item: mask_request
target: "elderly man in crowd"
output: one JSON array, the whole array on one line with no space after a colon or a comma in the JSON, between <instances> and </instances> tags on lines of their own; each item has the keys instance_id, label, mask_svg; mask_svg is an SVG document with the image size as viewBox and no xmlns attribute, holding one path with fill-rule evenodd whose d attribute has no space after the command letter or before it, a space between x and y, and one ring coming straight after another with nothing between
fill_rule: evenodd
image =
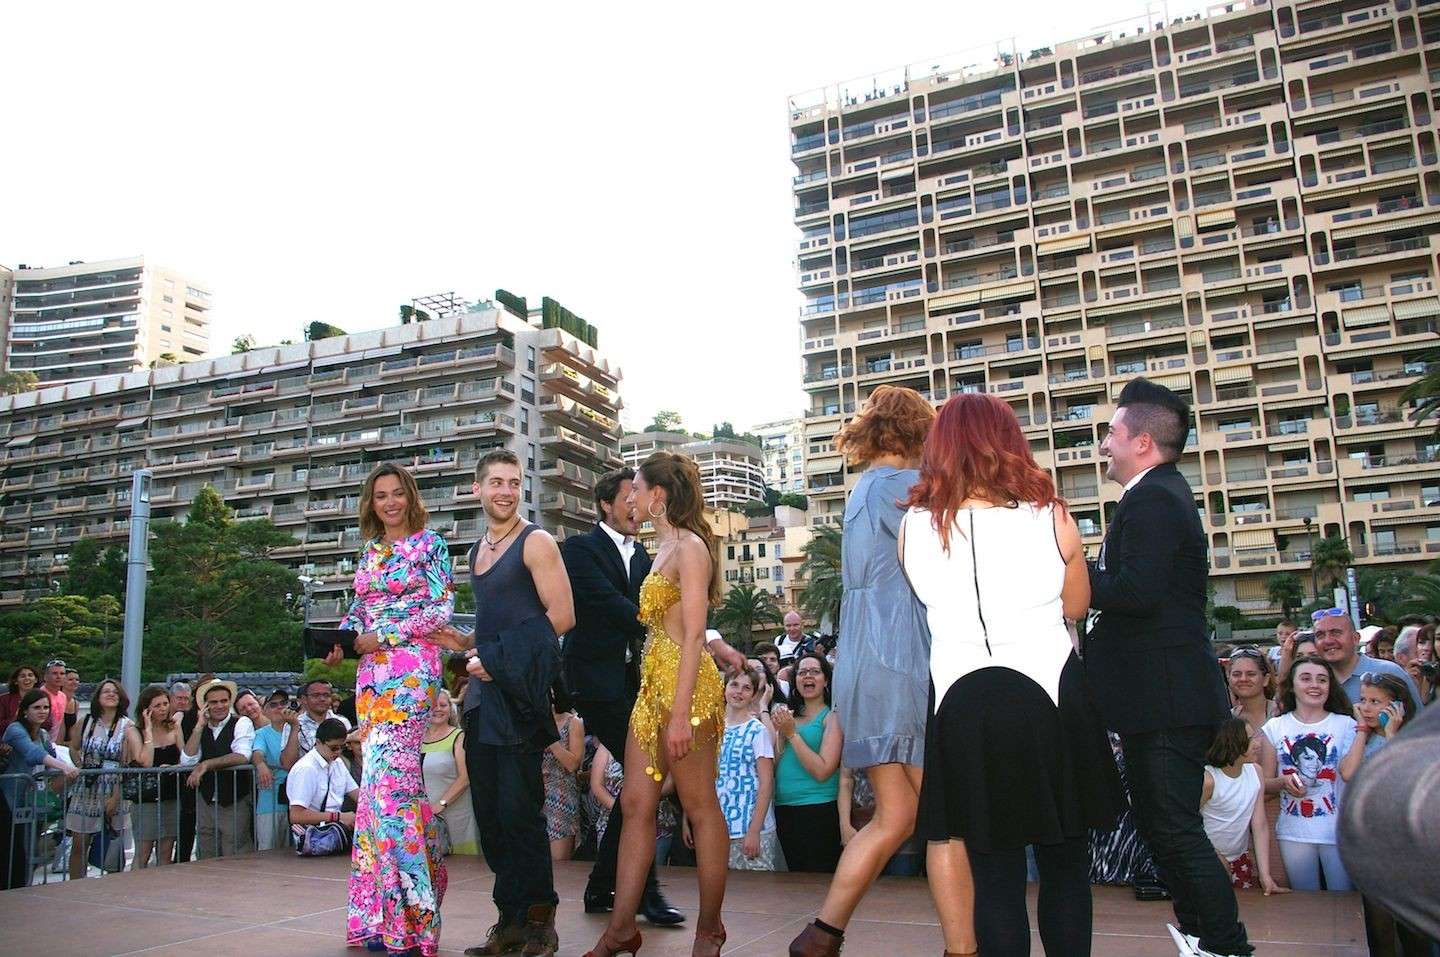
<instances>
[{"instance_id":1,"label":"elderly man in crowd","mask_svg":"<svg viewBox=\"0 0 1440 957\"><path fill-rule=\"evenodd\" d=\"M351 729L350 721L334 712L335 697L330 683L323 679L316 679L306 683L301 689L299 699L302 710L298 722L298 756L302 757L314 747L316 731L321 723L332 718L337 719L345 725L347 732Z\"/></svg>"},{"instance_id":2,"label":"elderly man in crowd","mask_svg":"<svg viewBox=\"0 0 1440 957\"><path fill-rule=\"evenodd\" d=\"M794 659L798 653L805 636L803 630L803 620L799 613L792 611L786 613L783 618L784 632L774 642L777 647L780 661L782 665Z\"/></svg>"},{"instance_id":3,"label":"elderly man in crowd","mask_svg":"<svg viewBox=\"0 0 1440 957\"><path fill-rule=\"evenodd\" d=\"M1372 657L1359 651L1359 636L1347 612L1337 607L1314 614L1315 636L1317 651L1333 668L1351 703L1359 702L1362 676L1367 673L1385 674L1404 680L1418 704L1421 699L1419 690L1410 674L1396 663Z\"/></svg>"}]
</instances>

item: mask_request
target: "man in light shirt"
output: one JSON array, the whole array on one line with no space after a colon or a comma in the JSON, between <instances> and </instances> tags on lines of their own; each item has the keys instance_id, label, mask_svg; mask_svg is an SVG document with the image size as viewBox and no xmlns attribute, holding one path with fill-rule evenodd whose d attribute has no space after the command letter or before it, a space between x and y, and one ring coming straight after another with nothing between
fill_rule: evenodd
<instances>
[{"instance_id":1,"label":"man in light shirt","mask_svg":"<svg viewBox=\"0 0 1440 957\"><path fill-rule=\"evenodd\" d=\"M313 748L291 767L287 781L290 823L297 847L302 845L306 827L332 823L341 825L348 834L353 834L355 813L341 811L345 797L358 798L358 788L344 761L338 760L345 746L347 726L341 719L331 718L324 721L316 728Z\"/></svg>"},{"instance_id":2,"label":"man in light shirt","mask_svg":"<svg viewBox=\"0 0 1440 957\"><path fill-rule=\"evenodd\" d=\"M344 723L347 731L351 730L348 720L333 711L334 694L330 683L323 679L316 679L307 683L300 691L300 702L302 710L298 722L298 738L299 756L303 757L313 747L318 726L323 721L334 718Z\"/></svg>"},{"instance_id":3,"label":"man in light shirt","mask_svg":"<svg viewBox=\"0 0 1440 957\"><path fill-rule=\"evenodd\" d=\"M202 707L201 718L186 739L182 753L182 765L195 767L184 783L196 792L198 858L236 855L254 850L252 774L251 762L255 731L250 719L231 710L237 687L233 682L216 679L200 687L197 692Z\"/></svg>"},{"instance_id":4,"label":"man in light shirt","mask_svg":"<svg viewBox=\"0 0 1440 957\"><path fill-rule=\"evenodd\" d=\"M62 687L67 668L66 663L59 658L47 662L42 681L42 689L50 700L50 730L52 740L60 741L65 737L61 732L63 728L68 699Z\"/></svg>"}]
</instances>

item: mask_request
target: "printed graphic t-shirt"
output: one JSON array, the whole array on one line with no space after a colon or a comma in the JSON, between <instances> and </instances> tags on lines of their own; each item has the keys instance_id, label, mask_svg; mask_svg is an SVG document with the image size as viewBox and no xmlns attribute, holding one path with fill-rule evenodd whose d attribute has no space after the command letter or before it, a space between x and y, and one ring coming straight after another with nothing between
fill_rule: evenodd
<instances>
[{"instance_id":1,"label":"printed graphic t-shirt","mask_svg":"<svg viewBox=\"0 0 1440 957\"><path fill-rule=\"evenodd\" d=\"M731 838L743 838L746 834L759 797L758 758L774 758L774 749L769 732L758 719L752 718L742 724L726 727L720 750L717 780L717 792ZM762 833L774 832L775 825L772 799L761 829Z\"/></svg>"},{"instance_id":2,"label":"printed graphic t-shirt","mask_svg":"<svg viewBox=\"0 0 1440 957\"><path fill-rule=\"evenodd\" d=\"M1261 730L1276 752L1281 776L1297 778L1305 785L1305 795L1298 797L1283 789L1280 794L1280 811L1276 824L1276 839L1303 843L1336 844L1336 827L1343 788L1338 765L1354 741L1356 724L1353 718L1327 713L1323 720L1312 724L1300 722L1292 712L1266 721Z\"/></svg>"}]
</instances>

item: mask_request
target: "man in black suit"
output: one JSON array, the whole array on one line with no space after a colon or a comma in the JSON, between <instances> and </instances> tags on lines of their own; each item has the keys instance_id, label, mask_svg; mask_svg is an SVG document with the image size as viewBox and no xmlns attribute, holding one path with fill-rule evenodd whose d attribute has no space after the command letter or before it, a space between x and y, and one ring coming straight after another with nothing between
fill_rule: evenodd
<instances>
[{"instance_id":1,"label":"man in black suit","mask_svg":"<svg viewBox=\"0 0 1440 957\"><path fill-rule=\"evenodd\" d=\"M604 474L594 491L599 522L589 534L570 536L560 544L574 599L576 623L564 638L562 654L564 680L587 730L623 765L629 721L639 687L641 654L646 630L637 618L640 586L651 567L651 558L635 539L636 523L626 503L635 471L625 468ZM616 798L584 895L585 912L596 913L611 910L622 819L621 802ZM685 916L668 903L660 891L652 863L641 905L641 914L654 924L669 925L683 922Z\"/></svg>"},{"instance_id":2,"label":"man in black suit","mask_svg":"<svg viewBox=\"0 0 1440 957\"><path fill-rule=\"evenodd\" d=\"M1208 638L1204 612L1208 571L1206 539L1190 487L1175 465L1183 450L1190 422L1190 408L1175 393L1141 378L1126 385L1100 450L1109 458L1107 477L1126 487L1110 522L1098 560L1089 565L1094 618L1083 646L1086 671L1108 726L1120 734L1138 829L1172 895L1183 955L1249 955L1253 952L1241 923L1229 876L1206 836L1199 811L1206 753L1219 723L1229 716L1228 697Z\"/></svg>"}]
</instances>

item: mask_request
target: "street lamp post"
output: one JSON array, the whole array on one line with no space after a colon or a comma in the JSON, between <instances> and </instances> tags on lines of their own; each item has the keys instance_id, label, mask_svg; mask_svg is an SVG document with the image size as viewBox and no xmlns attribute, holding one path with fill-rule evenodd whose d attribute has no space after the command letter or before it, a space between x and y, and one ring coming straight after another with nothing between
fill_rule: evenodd
<instances>
[{"instance_id":1,"label":"street lamp post","mask_svg":"<svg viewBox=\"0 0 1440 957\"><path fill-rule=\"evenodd\" d=\"M1318 600L1318 580L1315 568L1313 536L1312 519L1307 515L1303 520L1303 524L1307 534L1307 538L1310 560L1310 567L1312 582L1312 600Z\"/></svg>"},{"instance_id":2,"label":"street lamp post","mask_svg":"<svg viewBox=\"0 0 1440 957\"><path fill-rule=\"evenodd\" d=\"M132 475L125 612L122 654L122 685L132 701L138 698L140 677L148 561L148 529L150 513L151 470L138 468Z\"/></svg>"}]
</instances>

